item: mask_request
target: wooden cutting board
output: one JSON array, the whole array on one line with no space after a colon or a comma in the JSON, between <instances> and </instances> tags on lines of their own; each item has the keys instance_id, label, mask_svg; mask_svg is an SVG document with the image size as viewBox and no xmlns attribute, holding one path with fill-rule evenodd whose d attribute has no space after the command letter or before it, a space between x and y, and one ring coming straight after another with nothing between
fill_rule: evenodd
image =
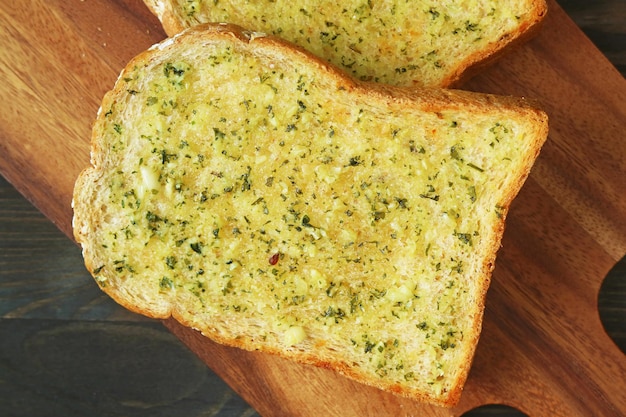
<instances>
[{"instance_id":1,"label":"wooden cutting board","mask_svg":"<svg viewBox=\"0 0 626 417\"><path fill-rule=\"evenodd\" d=\"M453 409L426 406L349 381L328 370L294 364L272 356L219 346L170 320L164 324L264 416L457 416L479 405L494 403L512 405L530 416L626 416L626 358L604 332L597 310L597 295L605 274L626 252L626 82L559 7L552 2L549 16L540 35L464 86L477 91L525 96L538 100L551 118L551 134L527 183L512 206L488 297L483 333L461 402ZM0 9L0 172L67 235L71 236L71 196L75 177L89 162L90 129L100 101L128 59L164 37L159 25L139 0L3 0Z\"/></svg>"}]
</instances>

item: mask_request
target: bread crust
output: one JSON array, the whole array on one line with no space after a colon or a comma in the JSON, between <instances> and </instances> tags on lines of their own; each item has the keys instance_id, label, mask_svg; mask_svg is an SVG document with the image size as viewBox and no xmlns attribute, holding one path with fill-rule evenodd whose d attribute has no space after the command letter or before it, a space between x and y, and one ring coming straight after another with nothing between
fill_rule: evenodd
<instances>
[{"instance_id":1,"label":"bread crust","mask_svg":"<svg viewBox=\"0 0 626 417\"><path fill-rule=\"evenodd\" d=\"M511 53L518 48L535 37L540 31L543 26L544 22L549 10L546 2L542 1L535 3L530 14L532 18L522 24L513 32L506 35L484 51L473 55L469 57L461 64L456 72L442 82L442 86L446 88L459 88L466 82L483 71L490 66L494 64L502 57Z\"/></svg>"},{"instance_id":2,"label":"bread crust","mask_svg":"<svg viewBox=\"0 0 626 417\"><path fill-rule=\"evenodd\" d=\"M529 151L524 154L523 166L515 180L502 195L500 221L494 223L494 237L476 279L479 295L472 309L474 326L467 339L465 355L469 358L456 372L456 381L450 391L438 396L379 378L367 378L348 364L317 352L305 352L295 348L283 348L267 345L253 337L242 336L235 338L225 336L209 324L197 330L218 343L248 350L259 350L299 362L329 369L356 380L402 396L443 406L453 406L458 402L471 365L471 360L480 335L484 304L501 239L509 206L526 179L548 133L547 115L526 100L513 97L504 97L450 90L403 88L355 80L337 68L307 51L279 38L251 32L232 24L206 24L186 30L140 54L130 62L118 79L123 80L133 68L141 67L152 61L163 50L174 50L193 36L200 44L227 38L261 54L270 54L279 66L282 61L304 62L322 76L332 80L339 88L349 92L357 101L373 103L384 108L392 104L418 108L435 114L459 110L479 113L497 108L507 110L531 121L536 129L528 134L532 142ZM82 246L86 267L95 277L101 261L97 259L98 242L93 240L93 233L100 227L98 209L92 187L102 173L101 169L107 162L108 150L102 140L103 109L111 108L128 92L124 82L118 81L115 86L104 98L92 135L91 167L85 169L77 180L73 194L74 219L74 238ZM148 298L126 293L132 289L115 286L102 286L103 290L128 310L157 319L173 318L188 327L198 328L198 324L167 301L148 303Z\"/></svg>"},{"instance_id":3,"label":"bread crust","mask_svg":"<svg viewBox=\"0 0 626 417\"><path fill-rule=\"evenodd\" d=\"M173 9L172 3L168 1L154 0L144 0L145 4L148 8L157 18L161 23L165 32L168 36L172 36L184 30L185 28Z\"/></svg>"}]
</instances>

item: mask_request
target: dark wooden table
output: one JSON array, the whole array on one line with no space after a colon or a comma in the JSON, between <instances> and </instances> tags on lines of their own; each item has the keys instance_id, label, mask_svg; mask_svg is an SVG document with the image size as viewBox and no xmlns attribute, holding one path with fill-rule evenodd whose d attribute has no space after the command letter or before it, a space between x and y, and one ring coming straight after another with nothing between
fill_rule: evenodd
<instances>
[{"instance_id":1,"label":"dark wooden table","mask_svg":"<svg viewBox=\"0 0 626 417\"><path fill-rule=\"evenodd\" d=\"M97 288L83 266L79 248L16 191L4 178L0 177L0 416L257 416L253 410L159 323L129 313L114 303ZM626 72L626 0L585 1L581 0L561 0L561 5L624 76ZM599 297L600 315L607 331L622 351L626 351L626 260L622 259L608 276ZM519 416L524 415L507 407L493 405L471 411L465 416Z\"/></svg>"}]
</instances>

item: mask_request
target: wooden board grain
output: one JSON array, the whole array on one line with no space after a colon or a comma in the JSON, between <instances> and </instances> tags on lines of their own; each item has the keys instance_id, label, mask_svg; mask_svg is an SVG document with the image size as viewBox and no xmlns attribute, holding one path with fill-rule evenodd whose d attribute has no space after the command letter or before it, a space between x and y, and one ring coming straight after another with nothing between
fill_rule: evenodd
<instances>
[{"instance_id":1,"label":"wooden board grain","mask_svg":"<svg viewBox=\"0 0 626 417\"><path fill-rule=\"evenodd\" d=\"M264 416L371 415L412 415L457 416L478 405L490 403L510 404L530 416L626 416L626 358L603 331L597 312L597 296L603 276L626 252L626 144L623 139L623 125L626 120L626 81L554 2L551 11L540 35L464 86L471 90L524 96L537 100L551 118L551 135L526 185L512 206L487 303L484 329L462 400L456 408L446 409L422 405L354 383L327 370L294 364L271 356L219 346L170 320L164 324ZM71 236L71 196L74 179L89 162L89 131L103 93L112 86L119 71L132 56L165 37L158 24L138 0L8 0L0 3L0 94L0 172L62 230Z\"/></svg>"}]
</instances>

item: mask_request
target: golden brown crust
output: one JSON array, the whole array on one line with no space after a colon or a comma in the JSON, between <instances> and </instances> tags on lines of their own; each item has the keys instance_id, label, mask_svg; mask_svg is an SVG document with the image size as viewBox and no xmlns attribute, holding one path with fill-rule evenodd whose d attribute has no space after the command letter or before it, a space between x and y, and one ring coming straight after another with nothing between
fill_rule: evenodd
<instances>
[{"instance_id":1,"label":"golden brown crust","mask_svg":"<svg viewBox=\"0 0 626 417\"><path fill-rule=\"evenodd\" d=\"M479 114L499 109L513 112L520 118L531 120L536 130L529 133L533 141L515 181L501 197L500 221L494 222L494 237L492 246L487 249L480 273L475 277L479 296L472 308L474 326L467 338L467 357L471 358L479 337L485 298L504 227L508 207L525 180L547 134L547 116L522 99L511 97L498 97L490 95L479 95L462 91L400 88L359 81L355 81L336 68L306 51L278 38L252 33L234 25L204 25L185 31L183 35L174 37L137 56L120 76L120 80L125 77L125 73L135 67L141 67L155 58L160 49L175 48L189 37L195 36L205 42L226 37L246 45L262 54L271 54L278 66L281 61L301 62L324 77L333 80L338 88L349 92L356 102L368 103L385 109L391 106L412 107L437 114L441 112L460 111ZM219 343L249 350L261 350L303 363L315 365L334 370L344 375L370 385L401 395L446 406L454 405L458 400L471 365L471 360L466 361L456 373L456 380L451 391L437 396L380 379L368 378L345 363L316 352L304 352L297 349L286 349L270 345L264 345L253 337L232 338L224 335L211 327L207 326L201 329L203 334ZM87 269L94 275L99 267L92 233L99 228L99 214L91 214L101 208L92 200L96 197L90 193L91 184L96 181L102 166L107 163L108 152L106 143L102 143L103 115L100 114L94 126L92 138L92 168L86 169L77 180L74 192L74 230L76 241L82 245ZM188 327L198 327L191 318L167 302L139 304L135 299L121 292L129 290L118 287L103 286L103 290L129 310L155 318L164 319L172 317ZM102 109L112 108L118 99L126 94L127 86L120 81L103 99Z\"/></svg>"},{"instance_id":2,"label":"golden brown crust","mask_svg":"<svg viewBox=\"0 0 626 417\"><path fill-rule=\"evenodd\" d=\"M548 7L546 1L537 1L533 10L529 14L532 18L525 22L525 24L520 26L517 30L491 45L491 48L487 49L468 58L464 64L459 66L459 70L446 79L442 84L448 88L453 88L458 87L487 68L492 65L504 56L512 52L533 38L538 34L542 27L548 12Z\"/></svg>"},{"instance_id":3,"label":"golden brown crust","mask_svg":"<svg viewBox=\"0 0 626 417\"><path fill-rule=\"evenodd\" d=\"M145 4L152 13L158 18L162 25L164 30L168 36L172 36L184 30L185 28L182 24L180 19L177 16L172 7L172 2L164 2L160 0L144 0Z\"/></svg>"}]
</instances>

